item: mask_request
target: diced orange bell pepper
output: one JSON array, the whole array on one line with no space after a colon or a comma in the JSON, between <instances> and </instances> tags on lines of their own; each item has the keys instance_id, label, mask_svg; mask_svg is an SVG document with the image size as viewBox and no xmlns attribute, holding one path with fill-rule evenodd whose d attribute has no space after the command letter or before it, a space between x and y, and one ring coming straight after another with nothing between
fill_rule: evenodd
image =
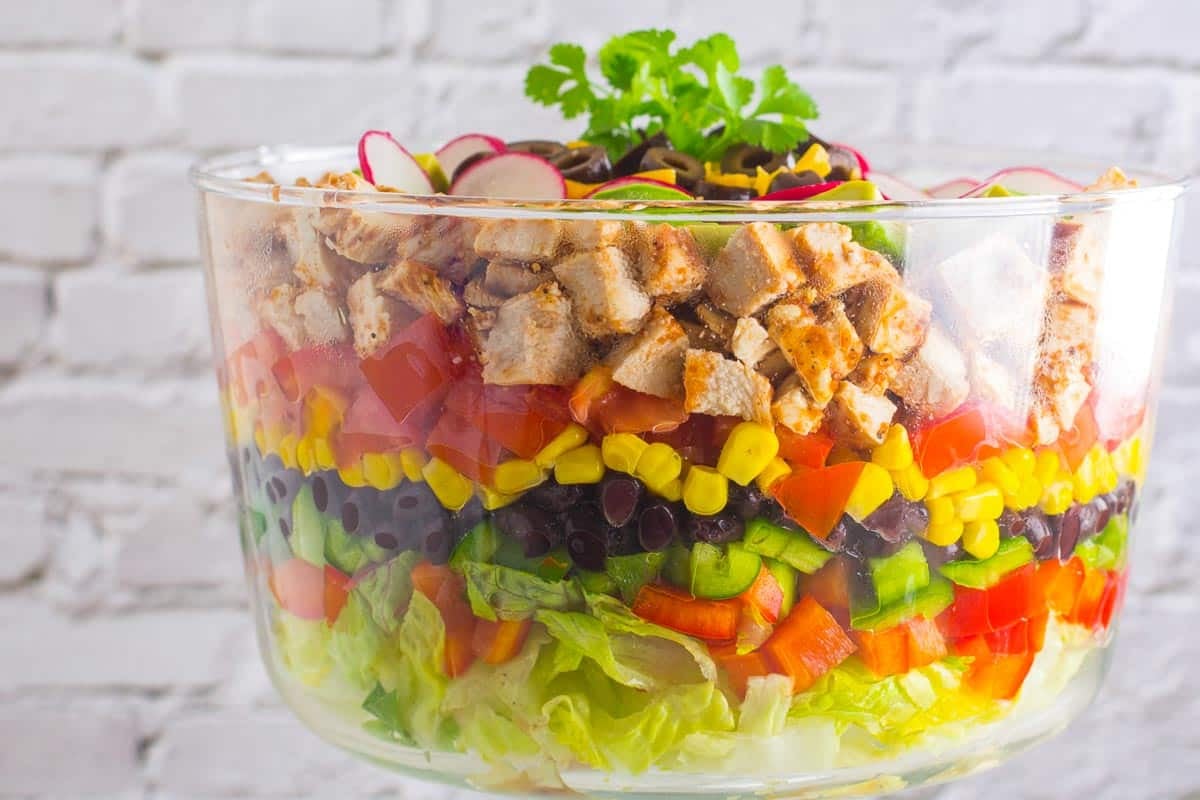
<instances>
[{"instance_id":1,"label":"diced orange bell pepper","mask_svg":"<svg viewBox=\"0 0 1200 800\"><path fill-rule=\"evenodd\" d=\"M992 652L981 635L956 644L957 655L968 656L973 659L964 678L964 686L972 692L995 699L1011 699L1016 696L1033 663L1035 652L1016 654L997 654Z\"/></svg>"},{"instance_id":2,"label":"diced orange bell pepper","mask_svg":"<svg viewBox=\"0 0 1200 800\"><path fill-rule=\"evenodd\" d=\"M1101 602L1100 613L1100 624L1106 629L1111 625L1112 619L1123 603L1128 581L1128 571L1119 572L1109 572L1109 581L1106 587L1105 594Z\"/></svg>"},{"instance_id":3,"label":"diced orange bell pepper","mask_svg":"<svg viewBox=\"0 0 1200 800\"><path fill-rule=\"evenodd\" d=\"M779 456L794 468L798 467L823 468L836 441L831 435L821 432L805 435L796 434L784 426L776 426L776 435L779 441Z\"/></svg>"},{"instance_id":4,"label":"diced orange bell pepper","mask_svg":"<svg viewBox=\"0 0 1200 800\"><path fill-rule=\"evenodd\" d=\"M1068 615L1073 611L1084 579L1085 566L1077 556L1065 563L1059 562L1056 558L1040 563L1037 573L1047 605L1053 611L1063 616Z\"/></svg>"},{"instance_id":5,"label":"diced orange bell pepper","mask_svg":"<svg viewBox=\"0 0 1200 800\"><path fill-rule=\"evenodd\" d=\"M902 624L882 631L853 630L852 636L857 645L858 655L869 669L879 677L901 674L908 671L908 633Z\"/></svg>"},{"instance_id":6,"label":"diced orange bell pepper","mask_svg":"<svg viewBox=\"0 0 1200 800\"><path fill-rule=\"evenodd\" d=\"M334 624L348 600L348 594L351 587L351 578L332 566L327 564L324 570L324 606L325 618L329 625Z\"/></svg>"},{"instance_id":7,"label":"diced orange bell pepper","mask_svg":"<svg viewBox=\"0 0 1200 800\"><path fill-rule=\"evenodd\" d=\"M1087 628L1094 629L1100 626L1102 606L1105 590L1108 583L1108 575L1106 571L1088 569L1085 574L1084 580L1079 592L1075 606L1067 620Z\"/></svg>"},{"instance_id":8,"label":"diced orange bell pepper","mask_svg":"<svg viewBox=\"0 0 1200 800\"><path fill-rule=\"evenodd\" d=\"M770 490L783 507L788 516L803 527L810 535L824 540L840 520L850 496L865 465L861 460L815 469L801 467L777 481Z\"/></svg>"},{"instance_id":9,"label":"diced orange bell pepper","mask_svg":"<svg viewBox=\"0 0 1200 800\"><path fill-rule=\"evenodd\" d=\"M1094 396L1082 405L1078 411L1071 429L1063 432L1058 439L1057 446L1072 471L1077 470L1087 453L1099 438L1099 431L1094 412Z\"/></svg>"},{"instance_id":10,"label":"diced orange bell pepper","mask_svg":"<svg viewBox=\"0 0 1200 800\"><path fill-rule=\"evenodd\" d=\"M754 583L739 598L759 615L766 623L773 624L778 621L784 598L783 590L778 581L768 568L763 565Z\"/></svg>"},{"instance_id":11,"label":"diced orange bell pepper","mask_svg":"<svg viewBox=\"0 0 1200 800\"><path fill-rule=\"evenodd\" d=\"M764 653L760 649L739 655L734 645L710 647L711 656L725 672L732 687L740 696L744 698L750 678L766 676L772 673L771 667Z\"/></svg>"},{"instance_id":12,"label":"diced orange bell pepper","mask_svg":"<svg viewBox=\"0 0 1200 800\"><path fill-rule=\"evenodd\" d=\"M446 674L451 677L462 675L469 668L475 657L472 645L474 636L475 618L465 597L465 582L462 577L445 566L420 561L414 568L411 575L415 590L420 592L433 602L441 614L446 629L444 666Z\"/></svg>"},{"instance_id":13,"label":"diced orange bell pepper","mask_svg":"<svg viewBox=\"0 0 1200 800\"><path fill-rule=\"evenodd\" d=\"M507 662L519 653L532 627L532 621L528 619L520 620L501 620L493 621L478 618L475 623L475 627L472 642L472 653L486 663L495 665Z\"/></svg>"},{"instance_id":14,"label":"diced orange bell pepper","mask_svg":"<svg viewBox=\"0 0 1200 800\"><path fill-rule=\"evenodd\" d=\"M738 600L709 600L699 599L675 588L656 584L647 584L639 591L631 610L639 617L679 632L709 641L728 642L735 639L742 605Z\"/></svg>"},{"instance_id":15,"label":"diced orange bell pepper","mask_svg":"<svg viewBox=\"0 0 1200 800\"><path fill-rule=\"evenodd\" d=\"M780 672L793 677L793 692L800 692L809 688L824 674L850 656L855 650L855 644L829 612L807 595L798 602L791 612L778 626L761 650L768 658L770 664Z\"/></svg>"},{"instance_id":16,"label":"diced orange bell pepper","mask_svg":"<svg viewBox=\"0 0 1200 800\"><path fill-rule=\"evenodd\" d=\"M935 621L924 617L915 617L903 623L908 635L907 647L908 669L925 667L945 657L948 652L948 645Z\"/></svg>"}]
</instances>

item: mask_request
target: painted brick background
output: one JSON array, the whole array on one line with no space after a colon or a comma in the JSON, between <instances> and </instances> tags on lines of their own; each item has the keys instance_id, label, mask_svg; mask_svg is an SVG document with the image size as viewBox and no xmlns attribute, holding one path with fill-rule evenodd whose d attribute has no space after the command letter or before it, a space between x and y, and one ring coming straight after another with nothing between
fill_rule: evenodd
<instances>
[{"instance_id":1,"label":"painted brick background","mask_svg":"<svg viewBox=\"0 0 1200 800\"><path fill-rule=\"evenodd\" d=\"M668 24L686 37L722 30L735 34L749 62L784 61L827 108L820 132L852 141L865 136L1054 149L1183 171L1200 165L1200 6L1189 0L924 0L791 0L787 2L676 0L0 0L0 344L0 692L0 798L446 798L467 796L401 780L342 756L305 731L279 706L258 663L243 594L221 446L186 164L206 152L270 142L348 142L367 125L385 127L420 145L476 128L511 137L572 131L520 97L523 66L560 37L595 44L617 29ZM1200 480L1200 314L1200 234L1186 235L1155 467L1136 550L1137 571L1106 697L1054 743L981 777L916 795L944 800L1089 797L1093 799L1200 798L1200 639L1194 634L1200 615L1200 528L1183 505Z\"/></svg>"}]
</instances>

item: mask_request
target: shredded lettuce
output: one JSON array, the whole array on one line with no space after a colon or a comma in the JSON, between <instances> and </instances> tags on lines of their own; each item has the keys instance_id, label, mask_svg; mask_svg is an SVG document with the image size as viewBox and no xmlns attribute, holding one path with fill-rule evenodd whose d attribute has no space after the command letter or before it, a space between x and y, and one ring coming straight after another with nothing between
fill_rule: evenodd
<instances>
[{"instance_id":1,"label":"shredded lettuce","mask_svg":"<svg viewBox=\"0 0 1200 800\"><path fill-rule=\"evenodd\" d=\"M550 581L530 573L504 566L473 561L464 561L459 567L466 580L468 597L473 613L480 618L494 621L498 618L511 620L529 618L540 609L564 610L581 606L584 599L577 582L564 580Z\"/></svg>"},{"instance_id":2,"label":"shredded lettuce","mask_svg":"<svg viewBox=\"0 0 1200 800\"><path fill-rule=\"evenodd\" d=\"M304 684L313 687L320 685L329 674L333 666L329 653L331 632L324 620L309 620L296 616L280 608L276 616L275 633L280 655L284 666Z\"/></svg>"},{"instance_id":3,"label":"shredded lettuce","mask_svg":"<svg viewBox=\"0 0 1200 800\"><path fill-rule=\"evenodd\" d=\"M408 602L413 593L412 588L411 572L418 559L416 551L406 551L385 562L374 567L360 576L352 593L360 596L375 624L389 636L395 633L401 619L401 610Z\"/></svg>"},{"instance_id":4,"label":"shredded lettuce","mask_svg":"<svg viewBox=\"0 0 1200 800\"><path fill-rule=\"evenodd\" d=\"M366 691L375 684L378 674L377 660L383 644L383 634L371 616L369 607L360 592L352 591L332 628L328 646L329 655L339 674L355 689Z\"/></svg>"}]
</instances>

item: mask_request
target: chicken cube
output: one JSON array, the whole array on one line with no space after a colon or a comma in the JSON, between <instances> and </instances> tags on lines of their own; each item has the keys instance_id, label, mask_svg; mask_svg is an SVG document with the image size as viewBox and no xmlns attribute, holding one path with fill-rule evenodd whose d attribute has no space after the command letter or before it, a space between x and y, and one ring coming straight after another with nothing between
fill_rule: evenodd
<instances>
[{"instance_id":1,"label":"chicken cube","mask_svg":"<svg viewBox=\"0 0 1200 800\"><path fill-rule=\"evenodd\" d=\"M847 295L847 306L859 336L865 345L873 351L902 359L918 347L923 340L931 319L932 307L928 302L904 289L900 284L890 281L873 281L855 289Z\"/></svg>"},{"instance_id":2,"label":"chicken cube","mask_svg":"<svg viewBox=\"0 0 1200 800\"><path fill-rule=\"evenodd\" d=\"M840 384L827 410L827 415L831 431L838 440L856 449L867 449L881 444L897 409L895 404L884 395L869 392L845 380Z\"/></svg>"},{"instance_id":3,"label":"chicken cube","mask_svg":"<svg viewBox=\"0 0 1200 800\"><path fill-rule=\"evenodd\" d=\"M858 364L863 354L863 346L840 301L834 300L814 308L794 303L779 303L767 313L767 330L794 369L811 397L819 407L824 407L832 397L837 381L847 376Z\"/></svg>"},{"instance_id":4,"label":"chicken cube","mask_svg":"<svg viewBox=\"0 0 1200 800\"><path fill-rule=\"evenodd\" d=\"M662 223L644 230L640 252L640 274L645 291L653 298L672 304L685 301L693 297L703 288L707 274L707 265L692 233L685 228Z\"/></svg>"},{"instance_id":5,"label":"chicken cube","mask_svg":"<svg viewBox=\"0 0 1200 800\"><path fill-rule=\"evenodd\" d=\"M325 242L324 237L315 227L319 216L314 209L294 209L291 216L281 220L279 234L285 242L293 265L292 272L305 286L322 288L341 292L368 268L364 265L346 258L332 250Z\"/></svg>"},{"instance_id":6,"label":"chicken cube","mask_svg":"<svg viewBox=\"0 0 1200 800\"><path fill-rule=\"evenodd\" d=\"M891 385L891 391L902 400L910 410L928 417L938 417L953 411L965 401L969 392L966 363L960 351L940 329L932 327L922 345L900 369Z\"/></svg>"},{"instance_id":7,"label":"chicken cube","mask_svg":"<svg viewBox=\"0 0 1200 800\"><path fill-rule=\"evenodd\" d=\"M423 224L421 218L413 215L373 212L362 212L352 207L330 205L319 210L315 224L318 231L326 237L330 248L344 257L362 264L379 264L393 260L397 246ZM336 176L328 175L316 185L336 190L355 191L373 191L377 188L352 172ZM336 192L331 192L328 199L331 203L339 199Z\"/></svg>"},{"instance_id":8,"label":"chicken cube","mask_svg":"<svg viewBox=\"0 0 1200 800\"><path fill-rule=\"evenodd\" d=\"M784 379L776 392L772 408L773 420L801 436L816 432L822 425L825 413L824 408L814 403L807 393L801 380L794 374Z\"/></svg>"},{"instance_id":9,"label":"chicken cube","mask_svg":"<svg viewBox=\"0 0 1200 800\"><path fill-rule=\"evenodd\" d=\"M1034 381L1034 405L1031 415L1039 443L1047 444L1057 439L1059 431L1072 428L1076 415L1091 392L1090 372L1094 356L1096 313L1091 307L1071 302L1052 302L1047 309Z\"/></svg>"},{"instance_id":10,"label":"chicken cube","mask_svg":"<svg viewBox=\"0 0 1200 800\"><path fill-rule=\"evenodd\" d=\"M900 368L902 362L893 356L885 354L877 354L873 353L864 357L847 379L862 389L871 393L881 395L888 391Z\"/></svg>"},{"instance_id":11,"label":"chicken cube","mask_svg":"<svg viewBox=\"0 0 1200 800\"><path fill-rule=\"evenodd\" d=\"M1059 220L1054 227L1049 258L1051 286L1056 292L1078 303L1094 306L1098 303L1103 267L1103 237L1098 233L1099 219L1083 222L1082 220Z\"/></svg>"},{"instance_id":12,"label":"chicken cube","mask_svg":"<svg viewBox=\"0 0 1200 800\"><path fill-rule=\"evenodd\" d=\"M718 353L697 349L688 349L685 354L683 379L686 412L722 416L732 416L771 425L772 388L768 380L740 362L725 358Z\"/></svg>"},{"instance_id":13,"label":"chicken cube","mask_svg":"<svg viewBox=\"0 0 1200 800\"><path fill-rule=\"evenodd\" d=\"M617 220L577 220L566 223L564 237L567 247L575 251L587 251L610 247L628 248L632 239L628 223Z\"/></svg>"},{"instance_id":14,"label":"chicken cube","mask_svg":"<svg viewBox=\"0 0 1200 800\"><path fill-rule=\"evenodd\" d=\"M493 260L487 263L484 274L483 285L489 292L505 298L531 291L542 283L553 279L553 275L549 270L541 269L534 271L531 266L518 262Z\"/></svg>"},{"instance_id":15,"label":"chicken cube","mask_svg":"<svg viewBox=\"0 0 1200 800\"><path fill-rule=\"evenodd\" d=\"M733 355L749 367L755 367L763 358L779 348L771 339L766 329L754 317L742 317L737 320L730 341L730 349Z\"/></svg>"},{"instance_id":16,"label":"chicken cube","mask_svg":"<svg viewBox=\"0 0 1200 800\"><path fill-rule=\"evenodd\" d=\"M587 342L576 329L573 319L571 303L555 282L541 285L533 291L510 298L500 308L482 351L484 382L492 384L508 385L531 384L569 385L574 383L590 365L592 358Z\"/></svg>"},{"instance_id":17,"label":"chicken cube","mask_svg":"<svg viewBox=\"0 0 1200 800\"><path fill-rule=\"evenodd\" d=\"M457 320L463 312L463 305L448 281L440 277L433 268L421 262L409 259L394 264L379 274L376 284L380 290L399 299L423 314L434 314L446 325Z\"/></svg>"},{"instance_id":18,"label":"chicken cube","mask_svg":"<svg viewBox=\"0 0 1200 800\"><path fill-rule=\"evenodd\" d=\"M344 314L336 295L319 288L310 288L297 293L294 302L295 313L303 320L306 342L310 345L324 345L340 343L349 339L349 333Z\"/></svg>"},{"instance_id":19,"label":"chicken cube","mask_svg":"<svg viewBox=\"0 0 1200 800\"><path fill-rule=\"evenodd\" d=\"M363 358L371 357L389 342L395 332L413 319L415 314L398 301L382 292L377 285L380 273L368 272L352 284L347 292L347 303L356 352Z\"/></svg>"},{"instance_id":20,"label":"chicken cube","mask_svg":"<svg viewBox=\"0 0 1200 800\"><path fill-rule=\"evenodd\" d=\"M396 258L400 260L412 259L429 265L442 277L454 284L461 284L467 279L477 260L473 250L473 243L480 223L474 219L445 216L427 216L405 236L399 242L396 249Z\"/></svg>"},{"instance_id":21,"label":"chicken cube","mask_svg":"<svg viewBox=\"0 0 1200 800\"><path fill-rule=\"evenodd\" d=\"M1025 390L1028 386L1028 374L1020 389L1012 373L994 358L977 348L970 351L967 358L971 394L995 408L1013 410L1019 418L1025 409L1020 408L1027 394Z\"/></svg>"},{"instance_id":22,"label":"chicken cube","mask_svg":"<svg viewBox=\"0 0 1200 800\"><path fill-rule=\"evenodd\" d=\"M613 378L617 383L639 392L665 398L681 397L683 388L684 357L689 345L688 336L678 322L664 309L655 306L646 323L638 333L623 340L609 354L607 361L612 368Z\"/></svg>"},{"instance_id":23,"label":"chicken cube","mask_svg":"<svg viewBox=\"0 0 1200 800\"><path fill-rule=\"evenodd\" d=\"M298 350L305 345L305 332L304 321L295 311L294 302L299 290L295 286L284 284L272 288L257 305L257 312L264 325L274 330L280 337L290 350Z\"/></svg>"},{"instance_id":24,"label":"chicken cube","mask_svg":"<svg viewBox=\"0 0 1200 800\"><path fill-rule=\"evenodd\" d=\"M853 242L851 229L841 223L804 223L788 231L805 272L821 298L836 296L855 286L870 282L899 282L899 275L889 261L882 254Z\"/></svg>"},{"instance_id":25,"label":"chicken cube","mask_svg":"<svg viewBox=\"0 0 1200 800\"><path fill-rule=\"evenodd\" d=\"M493 293L487 289L485 281L481 276L469 279L463 288L462 299L469 307L484 308L498 308L510 296L503 296Z\"/></svg>"},{"instance_id":26,"label":"chicken cube","mask_svg":"<svg viewBox=\"0 0 1200 800\"><path fill-rule=\"evenodd\" d=\"M490 260L501 260L546 263L554 259L563 247L565 230L562 221L551 219L496 219L484 221L480 226L474 240L474 250L479 257Z\"/></svg>"},{"instance_id":27,"label":"chicken cube","mask_svg":"<svg viewBox=\"0 0 1200 800\"><path fill-rule=\"evenodd\" d=\"M596 251L570 256L553 267L554 274L571 297L582 332L589 337L598 338L614 334L624 334L636 332L650 310L650 300L634 279L629 260L621 250L611 247Z\"/></svg>"},{"instance_id":28,"label":"chicken cube","mask_svg":"<svg viewBox=\"0 0 1200 800\"><path fill-rule=\"evenodd\" d=\"M721 309L737 317L752 316L768 304L801 285L804 279L790 240L771 223L756 222L739 227L718 255L710 272L707 287L709 297Z\"/></svg>"},{"instance_id":29,"label":"chicken cube","mask_svg":"<svg viewBox=\"0 0 1200 800\"><path fill-rule=\"evenodd\" d=\"M948 299L945 310L952 313L954 328L967 331L978 342L1002 342L1015 352L1030 350L1035 346L1039 320L1045 301L1047 282L1046 270L1034 262L1013 236L994 232L939 263L934 269Z\"/></svg>"}]
</instances>

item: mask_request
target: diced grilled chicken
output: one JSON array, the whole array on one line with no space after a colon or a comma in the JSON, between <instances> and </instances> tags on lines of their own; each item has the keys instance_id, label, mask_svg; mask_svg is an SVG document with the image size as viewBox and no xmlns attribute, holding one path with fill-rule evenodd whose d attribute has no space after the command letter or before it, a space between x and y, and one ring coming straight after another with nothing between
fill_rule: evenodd
<instances>
[{"instance_id":1,"label":"diced grilled chicken","mask_svg":"<svg viewBox=\"0 0 1200 800\"><path fill-rule=\"evenodd\" d=\"M531 291L542 283L555 279L550 269L540 267L535 271L531 266L520 262L500 261L489 261L486 266L483 281L484 288L491 293L505 298Z\"/></svg>"},{"instance_id":2,"label":"diced grilled chicken","mask_svg":"<svg viewBox=\"0 0 1200 800\"><path fill-rule=\"evenodd\" d=\"M821 298L836 296L851 288L870 282L899 282L899 275L884 255L853 242L851 229L840 223L803 223L788 232L810 283L815 287Z\"/></svg>"},{"instance_id":3,"label":"diced grilled chicken","mask_svg":"<svg viewBox=\"0 0 1200 800\"><path fill-rule=\"evenodd\" d=\"M506 385L531 384L569 385L575 382L590 365L592 358L587 342L576 329L570 301L554 282L541 285L533 291L510 298L500 307L483 349L483 378L486 383Z\"/></svg>"},{"instance_id":4,"label":"diced grilled chicken","mask_svg":"<svg viewBox=\"0 0 1200 800\"><path fill-rule=\"evenodd\" d=\"M378 288L379 273L369 272L360 277L347 291L347 303L356 352L363 358L371 357L389 342L395 332L415 318L416 313Z\"/></svg>"},{"instance_id":5,"label":"diced grilled chicken","mask_svg":"<svg viewBox=\"0 0 1200 800\"><path fill-rule=\"evenodd\" d=\"M404 260L392 265L378 275L376 286L383 292L397 298L423 314L434 314L446 325L457 320L463 312L463 305L447 280L439 276L432 267L414 260Z\"/></svg>"},{"instance_id":6,"label":"diced grilled chicken","mask_svg":"<svg viewBox=\"0 0 1200 800\"><path fill-rule=\"evenodd\" d=\"M298 293L295 298L294 309L303 321L306 341L309 345L320 345L335 344L345 341L349 338L349 332L344 313L339 303L337 295L318 288L309 288Z\"/></svg>"},{"instance_id":7,"label":"diced grilled chicken","mask_svg":"<svg viewBox=\"0 0 1200 800\"><path fill-rule=\"evenodd\" d=\"M730 338L730 349L733 355L749 367L756 367L762 359L778 348L764 327L754 317L742 317L737 320Z\"/></svg>"},{"instance_id":8,"label":"diced grilled chicken","mask_svg":"<svg viewBox=\"0 0 1200 800\"><path fill-rule=\"evenodd\" d=\"M825 414L824 409L813 402L807 393L802 382L796 375L791 374L781 383L775 394L771 409L774 421L799 435L806 435L817 431L822 425Z\"/></svg>"},{"instance_id":9,"label":"diced grilled chicken","mask_svg":"<svg viewBox=\"0 0 1200 800\"><path fill-rule=\"evenodd\" d=\"M739 227L718 255L709 274L707 288L709 297L718 308L736 317L752 316L770 303L800 286L804 279L790 240L773 225L765 222L755 222Z\"/></svg>"},{"instance_id":10,"label":"diced grilled chicken","mask_svg":"<svg viewBox=\"0 0 1200 800\"><path fill-rule=\"evenodd\" d=\"M1093 362L1097 314L1091 307L1067 301L1057 301L1049 304L1039 349L1039 354L1034 379L1034 402L1031 414L1039 444L1048 444L1057 439L1060 432L1071 428L1078 412L1090 393L1091 387L1089 378Z\"/></svg>"},{"instance_id":11,"label":"diced grilled chicken","mask_svg":"<svg viewBox=\"0 0 1200 800\"><path fill-rule=\"evenodd\" d=\"M703 287L707 276L707 265L692 233L685 228L662 223L644 230L640 252L640 275L645 291L652 297L668 304L683 302L697 295Z\"/></svg>"},{"instance_id":12,"label":"diced grilled chicken","mask_svg":"<svg viewBox=\"0 0 1200 800\"><path fill-rule=\"evenodd\" d=\"M871 393L847 381L842 381L827 409L827 418L832 432L839 441L857 449L865 449L881 444L897 409L895 404L884 395Z\"/></svg>"},{"instance_id":13,"label":"diced grilled chicken","mask_svg":"<svg viewBox=\"0 0 1200 800\"><path fill-rule=\"evenodd\" d=\"M552 219L495 219L482 221L474 241L474 250L479 257L489 260L550 263L564 247L565 227L561 221Z\"/></svg>"},{"instance_id":14,"label":"diced grilled chicken","mask_svg":"<svg viewBox=\"0 0 1200 800\"><path fill-rule=\"evenodd\" d=\"M280 234L285 242L293 264L292 270L296 277L306 286L341 292L366 270L367 266L341 256L325 244L324 236L315 228L319 215L316 210L296 208L290 216L281 221Z\"/></svg>"},{"instance_id":15,"label":"diced grilled chicken","mask_svg":"<svg viewBox=\"0 0 1200 800\"><path fill-rule=\"evenodd\" d=\"M650 300L634 279L629 259L620 249L610 247L600 250L572 255L559 262L553 269L554 274L571 297L580 328L585 335L595 338L636 332L650 310Z\"/></svg>"},{"instance_id":16,"label":"diced grilled chicken","mask_svg":"<svg viewBox=\"0 0 1200 800\"><path fill-rule=\"evenodd\" d=\"M618 220L573 220L565 223L564 240L567 247L574 251L583 252L616 246L629 252L633 239L629 224Z\"/></svg>"},{"instance_id":17,"label":"diced grilled chicken","mask_svg":"<svg viewBox=\"0 0 1200 800\"><path fill-rule=\"evenodd\" d=\"M909 409L916 413L930 417L938 417L953 411L966 400L969 390L965 360L958 349L939 328L931 327L923 344L909 360L901 367L892 384L891 391L899 397Z\"/></svg>"},{"instance_id":18,"label":"diced grilled chicken","mask_svg":"<svg viewBox=\"0 0 1200 800\"><path fill-rule=\"evenodd\" d=\"M684 375L685 409L690 413L738 417L766 424L771 424L772 387L767 379L742 363L706 350L690 349L685 354Z\"/></svg>"},{"instance_id":19,"label":"diced grilled chicken","mask_svg":"<svg viewBox=\"0 0 1200 800\"><path fill-rule=\"evenodd\" d=\"M888 391L902 364L898 359L890 355L873 353L864 357L847 379L865 391L875 394L881 395Z\"/></svg>"},{"instance_id":20,"label":"diced grilled chicken","mask_svg":"<svg viewBox=\"0 0 1200 800\"><path fill-rule=\"evenodd\" d=\"M889 281L871 281L849 292L846 297L847 309L864 344L874 352L893 356L901 360L918 347L924 339L931 319L932 307L928 302L907 291L897 283Z\"/></svg>"},{"instance_id":21,"label":"diced grilled chicken","mask_svg":"<svg viewBox=\"0 0 1200 800\"><path fill-rule=\"evenodd\" d=\"M767 328L770 335L796 371L809 395L818 407L824 407L832 397L837 382L849 374L857 365L863 355L863 346L840 301L833 300L814 309L805 305L783 302L772 307L767 316Z\"/></svg>"},{"instance_id":22,"label":"diced grilled chicken","mask_svg":"<svg viewBox=\"0 0 1200 800\"><path fill-rule=\"evenodd\" d=\"M1051 289L1070 300L1086 305L1097 306L1103 269L1103 219L1093 218L1085 222L1081 219L1061 220L1055 224L1049 258Z\"/></svg>"},{"instance_id":23,"label":"diced grilled chicken","mask_svg":"<svg viewBox=\"0 0 1200 800\"><path fill-rule=\"evenodd\" d=\"M480 223L475 219L444 216L427 216L406 236L400 240L396 249L396 259L401 260L409 259L419 261L431 267L442 277L456 285L463 284L475 265L476 259L473 249L473 245Z\"/></svg>"},{"instance_id":24,"label":"diced grilled chicken","mask_svg":"<svg viewBox=\"0 0 1200 800\"><path fill-rule=\"evenodd\" d=\"M606 359L613 372L613 378L617 383L639 392L666 398L681 397L683 389L684 356L689 346L688 335L670 313L660 307L655 307L639 332L619 342Z\"/></svg>"},{"instance_id":25,"label":"diced grilled chicken","mask_svg":"<svg viewBox=\"0 0 1200 800\"><path fill-rule=\"evenodd\" d=\"M422 225L421 217L411 215L376 212L363 212L351 207L328 206L320 209L314 224L319 233L325 236L330 247L343 257L362 264L380 264L394 260L396 250L401 241L413 235ZM358 191L376 190L374 186L353 173L339 175L327 175L317 186L335 190ZM331 192L330 200L337 196Z\"/></svg>"},{"instance_id":26,"label":"diced grilled chicken","mask_svg":"<svg viewBox=\"0 0 1200 800\"><path fill-rule=\"evenodd\" d=\"M258 304L257 311L263 323L277 333L290 350L297 350L303 347L305 343L304 321L295 311L294 302L299 290L295 286L284 284L272 288Z\"/></svg>"}]
</instances>

